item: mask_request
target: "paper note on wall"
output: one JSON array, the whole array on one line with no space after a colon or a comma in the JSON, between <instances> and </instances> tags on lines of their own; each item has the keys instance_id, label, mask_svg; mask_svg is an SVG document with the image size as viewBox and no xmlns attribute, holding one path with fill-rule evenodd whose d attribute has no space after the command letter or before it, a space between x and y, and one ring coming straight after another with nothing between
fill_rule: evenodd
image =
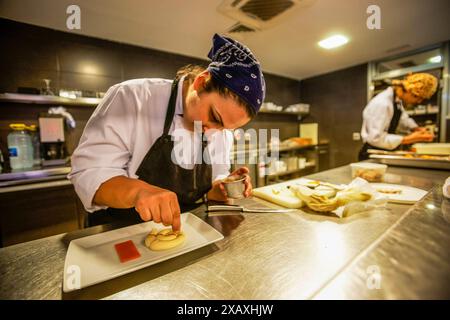
<instances>
[{"instance_id":1,"label":"paper note on wall","mask_svg":"<svg viewBox=\"0 0 450 320\"><path fill-rule=\"evenodd\" d=\"M299 125L299 129L300 137L303 138L311 138L313 144L318 144L318 123L304 123L306 124L301 124Z\"/></svg>"}]
</instances>

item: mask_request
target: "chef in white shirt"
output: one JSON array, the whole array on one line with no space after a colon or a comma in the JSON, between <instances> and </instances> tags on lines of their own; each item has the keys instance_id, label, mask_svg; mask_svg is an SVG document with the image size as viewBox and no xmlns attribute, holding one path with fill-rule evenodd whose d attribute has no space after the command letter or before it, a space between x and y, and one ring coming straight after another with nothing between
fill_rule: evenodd
<instances>
[{"instance_id":1,"label":"chef in white shirt","mask_svg":"<svg viewBox=\"0 0 450 320\"><path fill-rule=\"evenodd\" d=\"M370 158L367 149L394 150L398 149L400 145L409 145L418 142L433 142L434 134L419 126L404 110L403 104L419 104L424 100L430 98L436 92L438 80L433 75L426 73L417 73L406 76L404 80L393 80L392 85L374 97L365 108L363 112L363 122L361 132L361 136L364 144L359 153L359 161Z\"/></svg>"},{"instance_id":2,"label":"chef in white shirt","mask_svg":"<svg viewBox=\"0 0 450 320\"><path fill-rule=\"evenodd\" d=\"M260 108L265 96L265 81L259 63L247 47L232 39L215 34L213 38L213 45L208 55L211 61L207 69L196 66L188 66L179 70L175 80L155 79L136 79L117 84L110 88L88 121L78 146L71 157L72 171L68 176L89 215L89 225L103 224L118 220L133 222L150 221L171 225L174 231L181 230L180 216L181 208L188 208L206 196L209 200L226 201L227 197L221 180L231 175L246 175L244 196L250 196L252 187L247 168L243 166L230 174L229 152L233 142L232 134L227 130L242 127L254 117ZM213 153L220 156L214 159Z\"/></svg>"}]
</instances>

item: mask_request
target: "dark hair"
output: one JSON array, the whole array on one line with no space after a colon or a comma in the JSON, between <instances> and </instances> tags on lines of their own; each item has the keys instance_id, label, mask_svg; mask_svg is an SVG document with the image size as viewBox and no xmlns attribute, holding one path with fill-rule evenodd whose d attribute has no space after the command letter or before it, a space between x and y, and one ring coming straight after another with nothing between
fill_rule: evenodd
<instances>
[{"instance_id":1,"label":"dark hair","mask_svg":"<svg viewBox=\"0 0 450 320\"><path fill-rule=\"evenodd\" d=\"M251 119L255 117L256 113L254 109L246 101L229 89L216 81L212 77L208 77L205 82L204 91L209 93L214 92L218 93L224 97L230 97L236 101L240 105L244 106L246 112ZM183 67L178 70L175 79L178 80L185 75L185 81L193 82L196 77L207 69L201 66L189 64Z\"/></svg>"}]
</instances>

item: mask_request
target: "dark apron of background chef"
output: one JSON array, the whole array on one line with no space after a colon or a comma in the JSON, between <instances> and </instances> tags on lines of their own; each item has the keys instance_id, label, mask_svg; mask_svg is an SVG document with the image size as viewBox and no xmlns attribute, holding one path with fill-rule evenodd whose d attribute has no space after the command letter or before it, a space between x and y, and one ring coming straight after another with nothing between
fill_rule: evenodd
<instances>
[{"instance_id":1,"label":"dark apron of background chef","mask_svg":"<svg viewBox=\"0 0 450 320\"><path fill-rule=\"evenodd\" d=\"M198 205L195 202L211 189L212 181L212 166L203 161L199 164L195 164L192 170L185 169L174 163L171 158L174 143L168 133L174 117L178 84L178 80L175 80L172 86L171 93L165 120L163 133L155 142L147 153L136 172L140 179L150 184L175 192L177 196L182 212L190 210ZM143 222L135 208L123 209L108 208L88 214L88 226L91 226L115 222L122 222L131 224ZM207 143L202 136L202 147L200 156L202 155Z\"/></svg>"},{"instance_id":2,"label":"dark apron of background chef","mask_svg":"<svg viewBox=\"0 0 450 320\"><path fill-rule=\"evenodd\" d=\"M389 126L388 131L389 134L395 134L397 129L402 112L401 107L401 103L396 102L395 93L394 95L393 101L394 107L394 113ZM368 149L387 150L388 149L385 149L373 146L366 142L361 149L358 156L359 161L365 160L369 159L369 156ZM394 150L398 149L397 147L396 149L392 149Z\"/></svg>"}]
</instances>

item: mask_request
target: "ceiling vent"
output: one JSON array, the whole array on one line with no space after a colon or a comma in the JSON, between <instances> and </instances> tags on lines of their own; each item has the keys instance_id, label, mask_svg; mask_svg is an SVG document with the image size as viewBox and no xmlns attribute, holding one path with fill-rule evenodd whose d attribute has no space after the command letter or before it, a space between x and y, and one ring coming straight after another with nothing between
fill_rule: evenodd
<instances>
[{"instance_id":1,"label":"ceiling vent","mask_svg":"<svg viewBox=\"0 0 450 320\"><path fill-rule=\"evenodd\" d=\"M316 0L225 0L218 6L218 11L230 18L231 18L239 22L237 24L252 30L261 30L266 29L286 20L296 9L309 5ZM228 31L231 32L240 32L238 31ZM235 24L232 28L236 26Z\"/></svg>"},{"instance_id":2,"label":"ceiling vent","mask_svg":"<svg viewBox=\"0 0 450 320\"><path fill-rule=\"evenodd\" d=\"M251 32L255 32L255 29L253 29L239 23L237 23L231 27L227 32L230 33L234 33Z\"/></svg>"}]
</instances>

